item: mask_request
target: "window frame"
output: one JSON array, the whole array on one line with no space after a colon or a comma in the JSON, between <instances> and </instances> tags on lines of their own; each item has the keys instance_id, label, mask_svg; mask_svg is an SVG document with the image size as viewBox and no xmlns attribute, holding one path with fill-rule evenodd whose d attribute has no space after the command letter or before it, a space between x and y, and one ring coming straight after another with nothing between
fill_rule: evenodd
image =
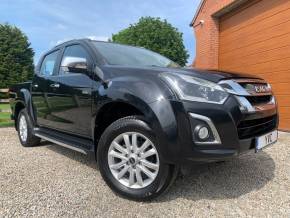
<instances>
[{"instance_id":1,"label":"window frame","mask_svg":"<svg viewBox=\"0 0 290 218\"><path fill-rule=\"evenodd\" d=\"M53 50L52 50L47 53L42 57L37 74L38 75L42 77L50 77L57 76L58 74L57 70L59 63L59 57L62 52L62 49L58 48ZM46 57L49 55L56 52L57 53L55 63L53 68L53 72L52 75L48 75L42 74L41 69Z\"/></svg>"}]
</instances>

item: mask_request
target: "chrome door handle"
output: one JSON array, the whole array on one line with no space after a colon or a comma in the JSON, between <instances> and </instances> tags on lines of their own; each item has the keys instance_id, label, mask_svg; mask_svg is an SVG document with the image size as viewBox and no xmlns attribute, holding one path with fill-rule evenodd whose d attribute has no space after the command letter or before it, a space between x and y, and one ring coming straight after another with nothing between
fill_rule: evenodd
<instances>
[{"instance_id":1,"label":"chrome door handle","mask_svg":"<svg viewBox=\"0 0 290 218\"><path fill-rule=\"evenodd\" d=\"M56 83L55 84L51 84L50 87L55 88L59 88L60 86L60 84Z\"/></svg>"}]
</instances>

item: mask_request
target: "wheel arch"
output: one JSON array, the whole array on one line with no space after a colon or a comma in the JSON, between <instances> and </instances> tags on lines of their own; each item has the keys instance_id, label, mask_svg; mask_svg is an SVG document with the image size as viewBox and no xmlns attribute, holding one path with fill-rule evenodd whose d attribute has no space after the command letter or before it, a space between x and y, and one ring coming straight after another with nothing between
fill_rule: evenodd
<instances>
[{"instance_id":1,"label":"wheel arch","mask_svg":"<svg viewBox=\"0 0 290 218\"><path fill-rule=\"evenodd\" d=\"M107 102L99 107L96 112L93 119L92 124L93 130L92 135L94 136L94 140L96 144L104 131L110 124L119 119L127 116L138 115L143 117L148 125L153 123L158 120L157 119L154 113L148 104L147 104L140 99L138 99L134 104L131 102L124 100L113 101ZM150 125L151 128L154 128L154 125Z\"/></svg>"},{"instance_id":2,"label":"wheel arch","mask_svg":"<svg viewBox=\"0 0 290 218\"><path fill-rule=\"evenodd\" d=\"M169 151L175 152L177 148L176 144L177 136L177 122L171 105L169 99L164 99L149 103L146 102L136 96L127 94L126 97L131 100L125 99L114 101L107 102L101 106L99 108L96 113L92 122L93 131L92 134L94 136L95 148L95 152L97 149L98 141L105 130L109 125L118 119L128 116L141 115L144 119L143 121L157 134L160 145L161 152L161 156L164 160L167 159L166 162L172 162L171 160L166 158ZM116 108L121 108L120 105L125 106L125 113L121 113L122 116L117 116L112 119L107 123L100 128L99 129L98 123L105 123L102 121L108 121L103 113L110 114L114 114ZM114 105L116 107L109 108ZM171 146L169 144L175 144Z\"/></svg>"},{"instance_id":3,"label":"wheel arch","mask_svg":"<svg viewBox=\"0 0 290 218\"><path fill-rule=\"evenodd\" d=\"M28 89L22 88L18 93L17 97L15 100L13 110L13 116L15 120L15 128L17 128L17 120L19 112L23 109L26 108L28 114L34 126L35 122L35 120L33 108L31 94Z\"/></svg>"},{"instance_id":4,"label":"wheel arch","mask_svg":"<svg viewBox=\"0 0 290 218\"><path fill-rule=\"evenodd\" d=\"M25 104L25 108L27 109L27 112L29 116L30 117L33 124L34 126L36 122L34 114L33 106L32 101L32 97L30 91L27 89L24 88L20 90L21 96Z\"/></svg>"},{"instance_id":5,"label":"wheel arch","mask_svg":"<svg viewBox=\"0 0 290 218\"><path fill-rule=\"evenodd\" d=\"M13 114L15 122L15 129L18 129L17 122L18 116L21 110L25 108L26 107L24 102L20 100L16 102L14 108L14 112Z\"/></svg>"}]
</instances>

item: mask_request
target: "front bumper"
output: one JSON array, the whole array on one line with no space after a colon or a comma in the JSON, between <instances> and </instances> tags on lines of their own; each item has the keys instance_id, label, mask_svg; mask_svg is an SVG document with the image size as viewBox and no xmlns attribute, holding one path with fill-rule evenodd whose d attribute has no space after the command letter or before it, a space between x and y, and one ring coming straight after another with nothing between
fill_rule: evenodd
<instances>
[{"instance_id":1,"label":"front bumper","mask_svg":"<svg viewBox=\"0 0 290 218\"><path fill-rule=\"evenodd\" d=\"M195 162L209 162L227 159L251 151L255 152L255 142L257 137L265 134L276 129L278 125L278 118L276 106L270 110L257 113L245 114L240 110L239 103L233 95L222 105L215 105L206 103L202 103L181 101L171 101L170 103L173 109L176 119L177 131L176 140L167 140L166 143L168 148L172 147L174 151L170 152L167 151L167 158L170 154L170 162L185 164ZM198 115L209 119L216 130L220 140L213 140L210 142L205 142L201 143L196 140L194 136L194 127L201 124L211 126L206 122L197 116L191 116L193 115ZM256 124L255 121L263 122L266 121L264 126L260 123ZM254 125L246 126L247 122ZM175 142L175 146L171 144Z\"/></svg>"}]
</instances>

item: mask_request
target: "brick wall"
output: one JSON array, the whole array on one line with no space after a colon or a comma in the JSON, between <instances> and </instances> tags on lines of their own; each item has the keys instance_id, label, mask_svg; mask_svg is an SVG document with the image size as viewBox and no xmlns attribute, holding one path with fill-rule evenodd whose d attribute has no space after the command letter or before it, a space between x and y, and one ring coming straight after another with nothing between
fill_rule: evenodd
<instances>
[{"instance_id":1,"label":"brick wall","mask_svg":"<svg viewBox=\"0 0 290 218\"><path fill-rule=\"evenodd\" d=\"M226 6L236 0L205 0L196 19L193 25L196 38L196 58L194 62L194 66L198 68L214 69L218 69L218 58L219 36L219 24L218 20L212 17L212 13L213 14ZM199 24L200 20L204 20L204 24Z\"/></svg>"}]
</instances>

